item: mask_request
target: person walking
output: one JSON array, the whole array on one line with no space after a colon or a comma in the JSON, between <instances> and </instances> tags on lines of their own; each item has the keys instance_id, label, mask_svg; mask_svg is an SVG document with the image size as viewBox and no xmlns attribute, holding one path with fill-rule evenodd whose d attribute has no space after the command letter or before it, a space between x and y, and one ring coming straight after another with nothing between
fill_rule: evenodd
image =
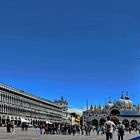
<instances>
[{"instance_id":1,"label":"person walking","mask_svg":"<svg viewBox=\"0 0 140 140\"><path fill-rule=\"evenodd\" d=\"M10 120L7 120L7 132L10 133L11 131L11 124Z\"/></svg>"},{"instance_id":2,"label":"person walking","mask_svg":"<svg viewBox=\"0 0 140 140\"><path fill-rule=\"evenodd\" d=\"M76 125L73 125L72 130L73 136L75 136L76 130Z\"/></svg>"},{"instance_id":3,"label":"person walking","mask_svg":"<svg viewBox=\"0 0 140 140\"><path fill-rule=\"evenodd\" d=\"M43 132L44 129L43 124L40 124L39 129L40 127L40 134L43 134L44 130Z\"/></svg>"},{"instance_id":4,"label":"person walking","mask_svg":"<svg viewBox=\"0 0 140 140\"><path fill-rule=\"evenodd\" d=\"M11 122L12 133L15 133L15 125L13 119Z\"/></svg>"},{"instance_id":5,"label":"person walking","mask_svg":"<svg viewBox=\"0 0 140 140\"><path fill-rule=\"evenodd\" d=\"M110 117L108 115L107 120L105 123L106 136L106 140L112 140L113 138L113 129L115 126L114 122L110 120Z\"/></svg>"},{"instance_id":6,"label":"person walking","mask_svg":"<svg viewBox=\"0 0 140 140\"><path fill-rule=\"evenodd\" d=\"M129 128L129 134L131 134L132 127L130 125Z\"/></svg>"},{"instance_id":7,"label":"person walking","mask_svg":"<svg viewBox=\"0 0 140 140\"><path fill-rule=\"evenodd\" d=\"M123 140L124 133L125 127L122 123L119 122L119 123L116 128L117 128L118 132L118 140Z\"/></svg>"},{"instance_id":8,"label":"person walking","mask_svg":"<svg viewBox=\"0 0 140 140\"><path fill-rule=\"evenodd\" d=\"M81 129L81 135L84 135L84 126L82 124Z\"/></svg>"}]
</instances>

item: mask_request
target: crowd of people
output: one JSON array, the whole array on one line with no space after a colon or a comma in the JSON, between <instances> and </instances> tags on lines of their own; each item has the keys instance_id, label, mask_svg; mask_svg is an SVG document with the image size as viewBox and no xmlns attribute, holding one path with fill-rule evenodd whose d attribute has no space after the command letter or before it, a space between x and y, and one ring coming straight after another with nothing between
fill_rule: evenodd
<instances>
[{"instance_id":1,"label":"crowd of people","mask_svg":"<svg viewBox=\"0 0 140 140\"><path fill-rule=\"evenodd\" d=\"M79 125L75 124L76 125L64 124L54 124L42 123L38 126L40 130L40 134L42 135L44 134L48 135L46 134L56 135L54 134L61 135L59 134L66 135L71 135L75 136L76 134L90 136L91 133L96 133L97 136L105 134L106 136L106 140L112 140L114 132L117 132L118 138L118 140L123 140L124 134L125 136L125 131L128 131L130 135L132 130L133 130L137 131L138 129L140 135L140 127L135 129L130 126L126 128L123 124L119 122L116 125L112 120L111 122L110 117L107 117L107 121L102 125L94 125L94 126L90 124L83 125ZM10 132L15 133L15 126L14 121L7 121L7 132ZM21 130L26 131L27 131L28 127L27 123L22 123L21 126Z\"/></svg>"},{"instance_id":2,"label":"crowd of people","mask_svg":"<svg viewBox=\"0 0 140 140\"><path fill-rule=\"evenodd\" d=\"M106 136L106 140L112 140L113 138L114 131L115 132L117 132L118 140L123 140L124 134L125 136L125 131L128 131L130 135L131 133L131 131L134 130L134 127L133 129L130 125L127 129L123 124L119 122L116 125L112 120L111 122L110 117L107 117L107 121L103 124L105 125L99 125L93 126L89 124L87 125L82 126L76 125L60 124L62 125L58 124L60 125L52 124L45 124L45 123L40 125L40 134L52 134L52 135L56 134L71 135L75 136L75 134L86 135L86 136L90 136L91 133L96 133L96 135L101 135L105 134ZM135 130L135 131L139 130L139 134L140 133L140 129L137 129L135 127Z\"/></svg>"}]
</instances>

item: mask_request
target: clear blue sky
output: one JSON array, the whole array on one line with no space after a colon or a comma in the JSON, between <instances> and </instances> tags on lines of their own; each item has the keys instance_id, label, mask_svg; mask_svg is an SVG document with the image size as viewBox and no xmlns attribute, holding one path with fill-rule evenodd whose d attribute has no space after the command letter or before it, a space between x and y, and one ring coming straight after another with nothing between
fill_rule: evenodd
<instances>
[{"instance_id":1,"label":"clear blue sky","mask_svg":"<svg viewBox=\"0 0 140 140\"><path fill-rule=\"evenodd\" d=\"M38 96L52 100L60 98L62 95L69 101L70 107L79 108L84 108L86 105L86 99L89 98L89 104L104 104L104 100L109 98L110 95L114 101L114 98L118 99L121 95L121 91L127 91L136 104L140 102L140 50L140 0L131 1L133 0L119 0L117 1L109 0L57 0L5 0L0 2L0 77L0 81L9 85L26 91Z\"/></svg>"}]
</instances>

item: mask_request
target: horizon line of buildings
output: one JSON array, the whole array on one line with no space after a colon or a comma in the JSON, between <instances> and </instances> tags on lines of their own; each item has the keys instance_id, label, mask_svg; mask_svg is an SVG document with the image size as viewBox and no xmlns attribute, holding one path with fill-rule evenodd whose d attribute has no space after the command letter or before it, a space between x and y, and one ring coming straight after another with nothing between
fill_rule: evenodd
<instances>
[{"instance_id":1,"label":"horizon line of buildings","mask_svg":"<svg viewBox=\"0 0 140 140\"><path fill-rule=\"evenodd\" d=\"M123 93L121 97L118 101L111 102L111 98L108 103L107 102L103 108L101 105L97 106L91 106L90 109L85 109L82 114L81 117L75 112L71 112L71 114L68 110L68 103L62 96L60 100L58 100L52 101L35 96L26 92L25 91L14 88L2 83L0 83L0 125L5 126L8 120L14 120L15 124L15 125L20 126L22 122L27 121L25 122L30 122L33 126L38 125L38 126L43 122L47 122L59 124L63 123L72 124L84 124L82 125L89 123L93 125L101 124L106 121L105 120L107 116L113 116L115 122L122 121L126 125L127 125L132 122L133 126L135 126L140 123L140 104L136 105L135 106L128 95L128 93L124 98Z\"/></svg>"},{"instance_id":2,"label":"horizon line of buildings","mask_svg":"<svg viewBox=\"0 0 140 140\"><path fill-rule=\"evenodd\" d=\"M68 113L68 102L61 98L61 100L56 100L53 102L49 100L38 97L28 93L22 90L17 89L2 83L0 83L0 125L6 125L8 119L9 120L14 120L16 125L20 126L23 121L29 122L33 125L40 125L40 123L45 122L57 123L61 123L66 122Z\"/></svg>"}]
</instances>

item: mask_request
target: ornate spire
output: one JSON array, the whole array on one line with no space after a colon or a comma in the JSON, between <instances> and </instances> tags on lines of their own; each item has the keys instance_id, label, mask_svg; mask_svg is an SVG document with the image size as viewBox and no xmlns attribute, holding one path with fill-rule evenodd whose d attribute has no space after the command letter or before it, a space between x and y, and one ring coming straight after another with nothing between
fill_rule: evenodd
<instances>
[{"instance_id":1,"label":"ornate spire","mask_svg":"<svg viewBox=\"0 0 140 140\"><path fill-rule=\"evenodd\" d=\"M64 100L63 96L61 96L61 100Z\"/></svg>"},{"instance_id":2,"label":"ornate spire","mask_svg":"<svg viewBox=\"0 0 140 140\"><path fill-rule=\"evenodd\" d=\"M91 110L93 110L93 106L91 104L90 109Z\"/></svg>"},{"instance_id":3,"label":"ornate spire","mask_svg":"<svg viewBox=\"0 0 140 140\"><path fill-rule=\"evenodd\" d=\"M116 104L116 97L114 100L114 104Z\"/></svg>"},{"instance_id":4,"label":"ornate spire","mask_svg":"<svg viewBox=\"0 0 140 140\"><path fill-rule=\"evenodd\" d=\"M122 90L121 100L122 99L124 99L123 92Z\"/></svg>"},{"instance_id":5,"label":"ornate spire","mask_svg":"<svg viewBox=\"0 0 140 140\"><path fill-rule=\"evenodd\" d=\"M94 107L94 112L96 109L96 104Z\"/></svg>"},{"instance_id":6,"label":"ornate spire","mask_svg":"<svg viewBox=\"0 0 140 140\"><path fill-rule=\"evenodd\" d=\"M109 103L112 103L111 98L110 96L109 99Z\"/></svg>"},{"instance_id":7,"label":"ornate spire","mask_svg":"<svg viewBox=\"0 0 140 140\"><path fill-rule=\"evenodd\" d=\"M128 96L128 92L127 90L125 99L128 100L131 98Z\"/></svg>"}]
</instances>

